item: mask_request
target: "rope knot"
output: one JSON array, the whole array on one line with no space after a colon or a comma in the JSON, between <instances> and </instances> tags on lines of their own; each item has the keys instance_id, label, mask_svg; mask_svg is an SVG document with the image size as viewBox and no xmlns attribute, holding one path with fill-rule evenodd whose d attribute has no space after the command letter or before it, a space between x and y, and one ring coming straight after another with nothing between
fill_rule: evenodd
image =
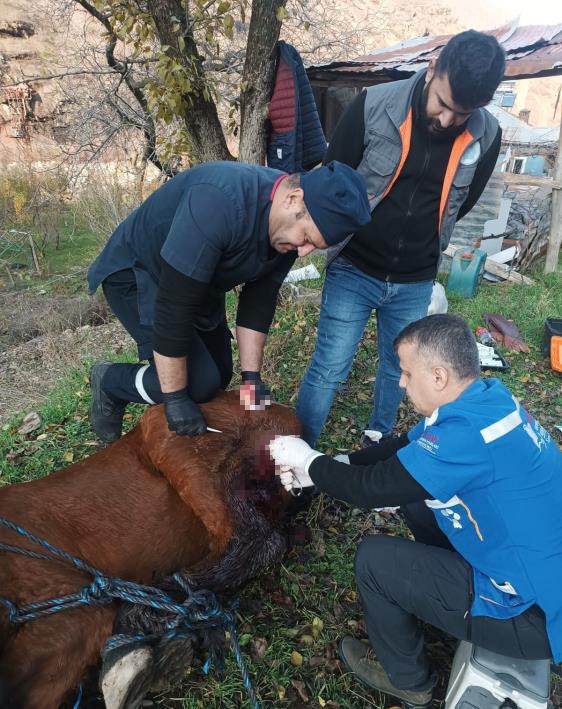
<instances>
[{"instance_id":1,"label":"rope knot","mask_svg":"<svg viewBox=\"0 0 562 709\"><path fill-rule=\"evenodd\" d=\"M18 618L18 609L16 605L7 599L0 598L0 604L6 608L8 615L8 619L10 623L16 623Z\"/></svg>"},{"instance_id":2,"label":"rope knot","mask_svg":"<svg viewBox=\"0 0 562 709\"><path fill-rule=\"evenodd\" d=\"M109 578L102 575L96 575L91 584L82 588L81 594L82 598L100 601L105 601L110 600L108 595L111 585Z\"/></svg>"}]
</instances>

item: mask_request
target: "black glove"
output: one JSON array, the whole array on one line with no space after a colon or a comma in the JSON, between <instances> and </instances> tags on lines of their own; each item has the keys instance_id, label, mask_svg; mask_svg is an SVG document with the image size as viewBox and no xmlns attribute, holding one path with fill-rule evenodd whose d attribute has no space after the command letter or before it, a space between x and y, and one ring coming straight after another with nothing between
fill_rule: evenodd
<instances>
[{"instance_id":1,"label":"black glove","mask_svg":"<svg viewBox=\"0 0 562 709\"><path fill-rule=\"evenodd\" d=\"M241 374L242 384L249 383L254 384L255 399L253 404L257 407L264 406L266 407L271 405L271 393L268 387L261 379L259 372L251 371L242 371Z\"/></svg>"},{"instance_id":2,"label":"black glove","mask_svg":"<svg viewBox=\"0 0 562 709\"><path fill-rule=\"evenodd\" d=\"M179 391L162 394L168 426L170 431L175 432L179 435L196 435L205 433L207 429L206 422L201 411L196 403L189 397L186 388Z\"/></svg>"}]
</instances>

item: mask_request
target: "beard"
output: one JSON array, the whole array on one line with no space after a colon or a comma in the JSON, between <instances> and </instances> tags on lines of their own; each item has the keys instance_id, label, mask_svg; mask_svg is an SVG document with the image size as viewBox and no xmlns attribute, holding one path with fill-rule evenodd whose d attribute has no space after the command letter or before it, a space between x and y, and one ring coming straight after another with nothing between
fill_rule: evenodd
<instances>
[{"instance_id":1,"label":"beard","mask_svg":"<svg viewBox=\"0 0 562 709\"><path fill-rule=\"evenodd\" d=\"M435 142L447 142L454 139L464 131L468 119L460 125L443 128L438 118L432 118L428 116L427 108L429 89L433 80L432 79L424 86L421 99L421 122L427 132Z\"/></svg>"}]
</instances>

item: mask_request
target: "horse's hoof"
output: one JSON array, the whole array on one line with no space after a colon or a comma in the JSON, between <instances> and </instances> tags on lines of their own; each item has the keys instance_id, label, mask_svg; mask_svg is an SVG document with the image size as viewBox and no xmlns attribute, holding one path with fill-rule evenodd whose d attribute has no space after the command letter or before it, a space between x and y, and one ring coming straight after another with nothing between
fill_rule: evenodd
<instances>
[{"instance_id":1,"label":"horse's hoof","mask_svg":"<svg viewBox=\"0 0 562 709\"><path fill-rule=\"evenodd\" d=\"M116 658L111 657L111 652L104 662L100 679L100 684L104 699L106 709L137 709L149 690L152 682L153 666L153 653L150 647L140 645L123 652Z\"/></svg>"}]
</instances>

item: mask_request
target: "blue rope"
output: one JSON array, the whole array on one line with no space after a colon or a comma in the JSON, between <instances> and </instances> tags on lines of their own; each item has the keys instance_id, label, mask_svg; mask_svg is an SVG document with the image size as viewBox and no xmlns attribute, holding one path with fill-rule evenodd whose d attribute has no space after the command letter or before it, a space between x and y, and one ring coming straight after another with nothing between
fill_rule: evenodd
<instances>
[{"instance_id":1,"label":"blue rope","mask_svg":"<svg viewBox=\"0 0 562 709\"><path fill-rule=\"evenodd\" d=\"M46 540L36 536L5 518L0 516L0 524L48 551L50 555L0 542L0 550L42 560L57 562L63 561L95 577L90 584L81 588L77 593L18 606L8 599L0 597L0 604L7 608L9 623L20 624L68 609L90 605L99 606L106 605L117 599L166 611L176 615L175 620L169 622L166 634L142 635L114 635L108 641L104 652L138 641L146 642L158 638L165 641L185 634L187 630L193 631L207 626L224 627L229 631L230 643L235 655L249 699L254 709L259 709L260 705L252 686L235 632L233 612L221 608L214 593L207 591L195 591L182 576L176 574L173 578L187 595L187 600L179 604L157 588L142 585L116 578L109 577L80 559L54 546ZM82 695L81 687L73 709L78 709Z\"/></svg>"},{"instance_id":2,"label":"blue rope","mask_svg":"<svg viewBox=\"0 0 562 709\"><path fill-rule=\"evenodd\" d=\"M74 703L73 709L79 709L83 694L83 685L80 685L76 700L75 701L75 705Z\"/></svg>"}]
</instances>

